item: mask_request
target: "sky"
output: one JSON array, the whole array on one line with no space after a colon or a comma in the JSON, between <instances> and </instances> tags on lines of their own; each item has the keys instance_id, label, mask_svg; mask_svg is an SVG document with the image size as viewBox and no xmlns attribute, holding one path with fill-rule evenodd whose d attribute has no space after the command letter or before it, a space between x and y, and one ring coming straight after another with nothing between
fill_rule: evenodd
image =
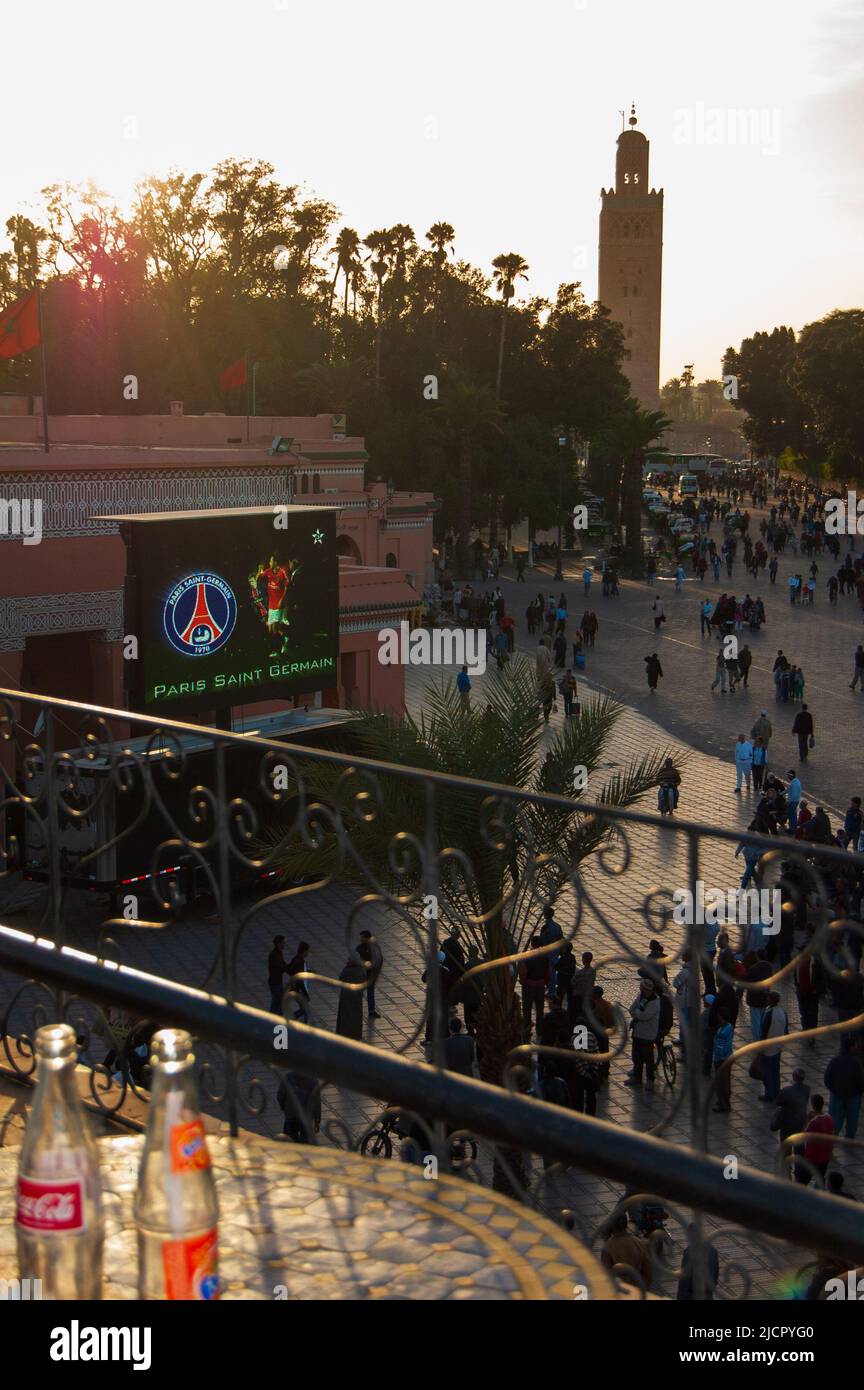
<instances>
[{"instance_id":1,"label":"sky","mask_svg":"<svg viewBox=\"0 0 864 1390\"><path fill-rule=\"evenodd\" d=\"M698 378L719 375L723 350L755 331L786 323L797 329L834 308L860 307L864 299L864 5L855 0L533 0L149 0L145 5L123 0L40 0L40 5L6 8L2 20L4 63L4 147L0 170L0 221L33 205L42 186L91 179L127 207L139 179L170 170L205 171L227 156L267 158L281 179L337 204L343 221L361 233L407 221L419 238L438 219L455 225L458 255L488 271L494 255L516 250L531 266L524 293L552 296L561 281L581 280L589 300L596 296L599 189L612 186L620 112L635 102L640 126L651 142L650 185L665 190L662 380L693 362Z\"/></svg>"}]
</instances>

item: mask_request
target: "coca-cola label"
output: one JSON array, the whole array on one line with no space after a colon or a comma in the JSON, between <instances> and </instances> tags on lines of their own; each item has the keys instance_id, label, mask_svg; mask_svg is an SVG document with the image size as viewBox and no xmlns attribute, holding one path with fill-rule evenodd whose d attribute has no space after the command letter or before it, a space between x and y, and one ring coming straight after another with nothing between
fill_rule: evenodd
<instances>
[{"instance_id":1,"label":"coca-cola label","mask_svg":"<svg viewBox=\"0 0 864 1390\"><path fill-rule=\"evenodd\" d=\"M208 1169L211 1165L203 1122L199 1119L174 1125L170 1128L170 1154L171 1170L174 1174Z\"/></svg>"},{"instance_id":2,"label":"coca-cola label","mask_svg":"<svg viewBox=\"0 0 864 1390\"><path fill-rule=\"evenodd\" d=\"M45 1232L78 1232L85 1230L86 1216L84 1196L84 1182L82 1178L54 1179L41 1179L23 1176L18 1177L16 1221L19 1225L30 1230Z\"/></svg>"}]
</instances>

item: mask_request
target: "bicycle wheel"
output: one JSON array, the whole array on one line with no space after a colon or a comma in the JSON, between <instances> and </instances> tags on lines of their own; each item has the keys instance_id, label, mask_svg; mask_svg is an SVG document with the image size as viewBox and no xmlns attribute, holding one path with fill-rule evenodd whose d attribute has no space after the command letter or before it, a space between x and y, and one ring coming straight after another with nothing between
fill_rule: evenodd
<instances>
[{"instance_id":1,"label":"bicycle wheel","mask_svg":"<svg viewBox=\"0 0 864 1390\"><path fill-rule=\"evenodd\" d=\"M368 1132L361 1141L360 1153L364 1156L392 1158L392 1142L388 1132L384 1127L379 1125Z\"/></svg>"},{"instance_id":2,"label":"bicycle wheel","mask_svg":"<svg viewBox=\"0 0 864 1390\"><path fill-rule=\"evenodd\" d=\"M471 1135L452 1138L450 1147L451 1163L455 1169L475 1161L478 1153L477 1143Z\"/></svg>"},{"instance_id":3,"label":"bicycle wheel","mask_svg":"<svg viewBox=\"0 0 864 1390\"><path fill-rule=\"evenodd\" d=\"M661 1063L665 1079L668 1085L674 1086L677 1076L677 1060L673 1049L671 1045L667 1044L663 1046L661 1054Z\"/></svg>"}]
</instances>

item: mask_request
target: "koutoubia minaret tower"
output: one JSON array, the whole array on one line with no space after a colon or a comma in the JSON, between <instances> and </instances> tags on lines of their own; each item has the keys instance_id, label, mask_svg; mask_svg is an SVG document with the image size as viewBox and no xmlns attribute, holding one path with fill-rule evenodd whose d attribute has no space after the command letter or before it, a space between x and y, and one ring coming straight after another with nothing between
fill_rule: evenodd
<instances>
[{"instance_id":1,"label":"koutoubia minaret tower","mask_svg":"<svg viewBox=\"0 0 864 1390\"><path fill-rule=\"evenodd\" d=\"M629 120L629 129L623 130L617 141L615 190L601 190L598 299L624 328L624 344L630 355L621 366L630 383L632 392L644 409L656 409L659 402L663 202L663 191L649 190L649 141L638 129L634 105Z\"/></svg>"}]
</instances>

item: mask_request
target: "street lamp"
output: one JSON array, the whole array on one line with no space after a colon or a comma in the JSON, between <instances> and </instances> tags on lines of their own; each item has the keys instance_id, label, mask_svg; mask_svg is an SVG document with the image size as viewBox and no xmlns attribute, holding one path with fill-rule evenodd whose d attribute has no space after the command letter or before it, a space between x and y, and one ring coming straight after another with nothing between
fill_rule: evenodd
<instances>
[{"instance_id":1,"label":"street lamp","mask_svg":"<svg viewBox=\"0 0 864 1390\"><path fill-rule=\"evenodd\" d=\"M559 459L558 482L558 495L557 560L556 571L554 577L556 583L563 582L564 577L562 566L562 519L563 497L563 468L564 450L568 443L568 439L564 432L563 425L558 430Z\"/></svg>"}]
</instances>

